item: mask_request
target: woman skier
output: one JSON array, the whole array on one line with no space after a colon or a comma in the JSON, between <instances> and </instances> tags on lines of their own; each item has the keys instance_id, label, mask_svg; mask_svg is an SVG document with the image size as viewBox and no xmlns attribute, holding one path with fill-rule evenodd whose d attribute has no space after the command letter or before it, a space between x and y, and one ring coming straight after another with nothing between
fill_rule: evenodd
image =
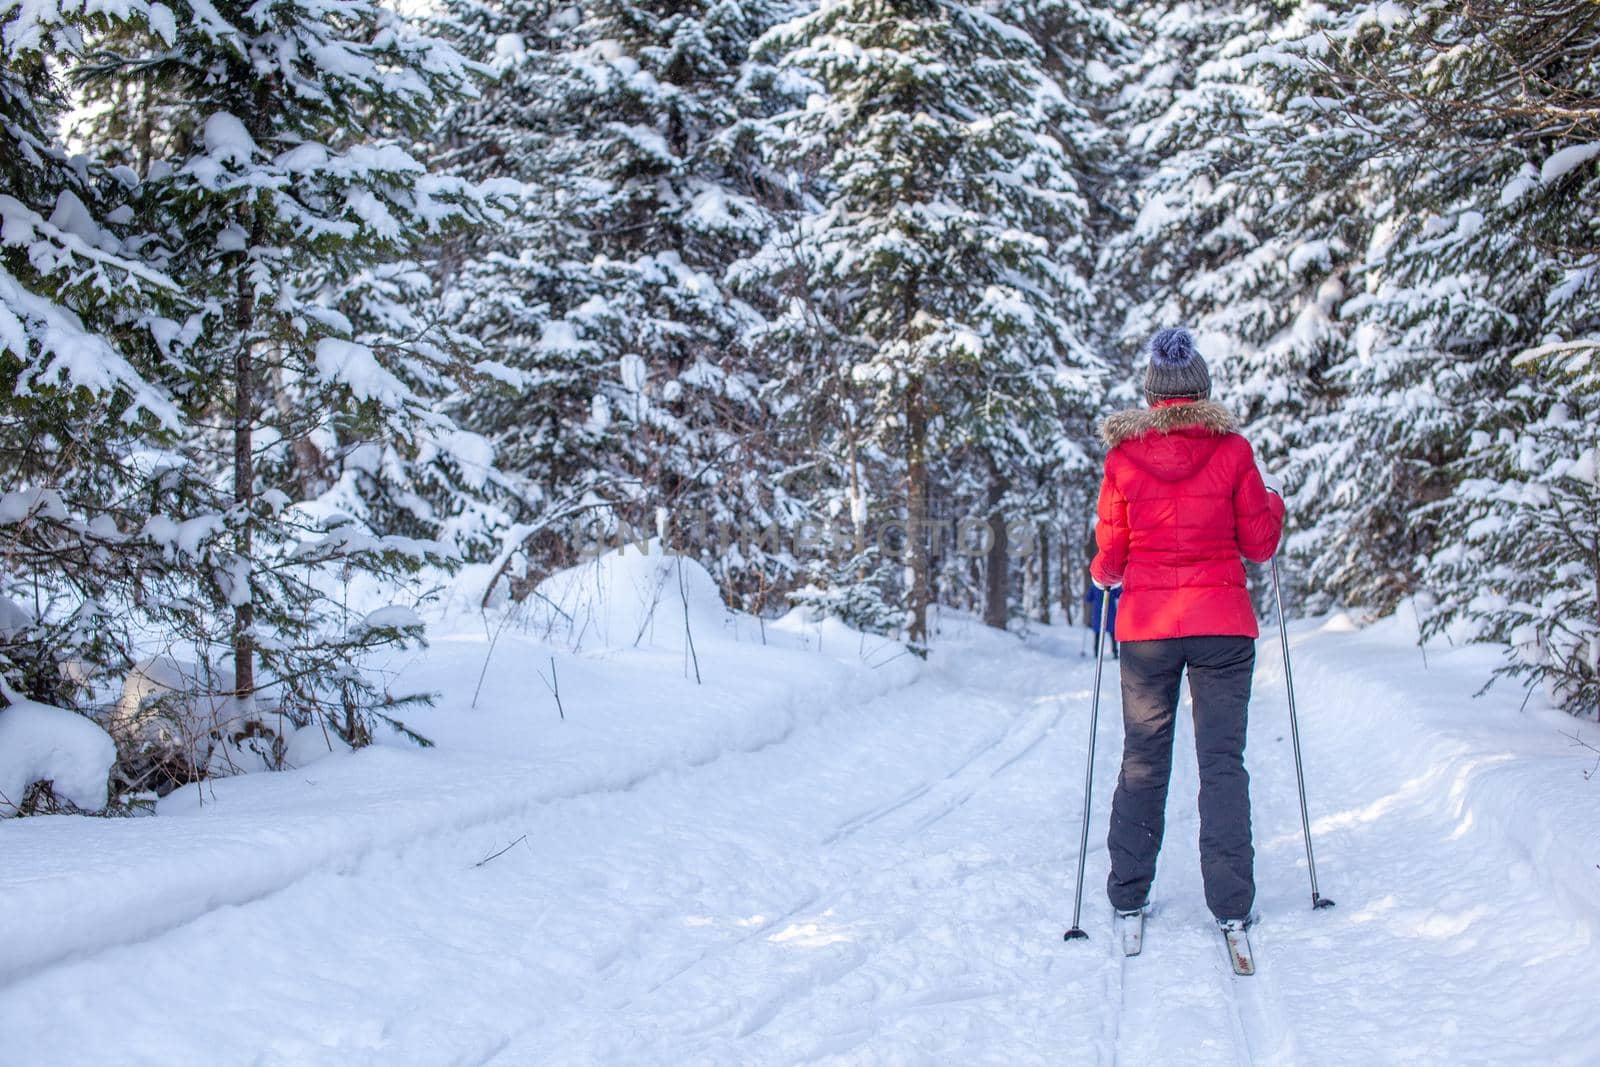
<instances>
[{"instance_id":1,"label":"woman skier","mask_svg":"<svg viewBox=\"0 0 1600 1067\"><path fill-rule=\"evenodd\" d=\"M1226 934L1241 933L1251 917L1254 893L1248 778L1243 761L1257 627L1241 557L1261 563L1273 556L1280 538L1285 510L1277 483L1267 485L1233 416L1211 400L1209 371L1186 329L1163 329L1151 339L1144 390L1149 407L1112 415L1101 428L1108 451L1098 503L1093 580L1104 589L1122 588L1115 634L1121 649L1121 685L1125 731L1124 754L1110 819L1108 896L1124 919L1142 919L1161 846L1181 676L1188 672L1200 777L1200 852L1206 902Z\"/></svg>"}]
</instances>

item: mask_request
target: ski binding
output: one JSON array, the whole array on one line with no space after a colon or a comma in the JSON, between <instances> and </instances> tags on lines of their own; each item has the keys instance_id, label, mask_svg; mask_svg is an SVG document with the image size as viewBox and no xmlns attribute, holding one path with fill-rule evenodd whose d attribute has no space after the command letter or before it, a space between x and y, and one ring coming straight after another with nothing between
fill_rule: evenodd
<instances>
[{"instance_id":1,"label":"ski binding","mask_svg":"<svg viewBox=\"0 0 1600 1067\"><path fill-rule=\"evenodd\" d=\"M1137 956L1141 953L1145 912L1144 907L1127 911L1117 911L1117 917L1121 935L1123 954L1127 957Z\"/></svg>"},{"instance_id":2,"label":"ski binding","mask_svg":"<svg viewBox=\"0 0 1600 1067\"><path fill-rule=\"evenodd\" d=\"M1240 976L1250 976L1255 974L1255 964L1247 932L1247 923L1242 920L1218 920L1218 927L1223 936L1233 973Z\"/></svg>"}]
</instances>

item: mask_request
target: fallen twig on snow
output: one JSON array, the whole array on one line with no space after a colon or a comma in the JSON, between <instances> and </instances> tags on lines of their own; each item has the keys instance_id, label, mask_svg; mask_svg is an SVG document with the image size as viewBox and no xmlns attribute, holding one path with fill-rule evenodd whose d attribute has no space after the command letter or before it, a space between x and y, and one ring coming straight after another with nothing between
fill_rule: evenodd
<instances>
[{"instance_id":1,"label":"fallen twig on snow","mask_svg":"<svg viewBox=\"0 0 1600 1067\"><path fill-rule=\"evenodd\" d=\"M470 706L475 709L486 676L490 661L498 641L500 634L506 623L507 615L502 614L500 622L493 632L486 653L485 658ZM484 621L487 629L487 617Z\"/></svg>"},{"instance_id":2,"label":"fallen twig on snow","mask_svg":"<svg viewBox=\"0 0 1600 1067\"><path fill-rule=\"evenodd\" d=\"M475 869L481 867L494 859L507 852L518 844L526 840L527 835L523 834L522 836L495 852L474 864Z\"/></svg>"},{"instance_id":3,"label":"fallen twig on snow","mask_svg":"<svg viewBox=\"0 0 1600 1067\"><path fill-rule=\"evenodd\" d=\"M683 607L684 625L686 640L686 658L692 658L696 684L702 684L697 655L694 646L690 624L690 615L682 568L682 556L677 559L678 584Z\"/></svg>"},{"instance_id":4,"label":"fallen twig on snow","mask_svg":"<svg viewBox=\"0 0 1600 1067\"><path fill-rule=\"evenodd\" d=\"M1595 765L1582 772L1585 780L1591 780L1598 770L1600 772L1600 748L1584 740L1575 732L1562 731L1563 736L1567 736L1572 744L1596 753Z\"/></svg>"},{"instance_id":5,"label":"fallen twig on snow","mask_svg":"<svg viewBox=\"0 0 1600 1067\"><path fill-rule=\"evenodd\" d=\"M559 692L559 681L556 674L556 667L554 657L550 656L551 680L545 680L541 672L536 672L552 693L557 704L560 719L565 720L564 709Z\"/></svg>"}]
</instances>

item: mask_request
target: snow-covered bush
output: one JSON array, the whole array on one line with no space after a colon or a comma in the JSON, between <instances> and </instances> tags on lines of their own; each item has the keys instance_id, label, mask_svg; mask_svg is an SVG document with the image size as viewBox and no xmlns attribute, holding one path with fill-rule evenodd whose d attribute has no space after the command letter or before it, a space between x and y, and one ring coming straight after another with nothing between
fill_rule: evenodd
<instances>
[{"instance_id":1,"label":"snow-covered bush","mask_svg":"<svg viewBox=\"0 0 1600 1067\"><path fill-rule=\"evenodd\" d=\"M107 807L108 779L117 756L115 742L99 725L73 711L19 698L0 710L0 817L55 810L99 811Z\"/></svg>"},{"instance_id":2,"label":"snow-covered bush","mask_svg":"<svg viewBox=\"0 0 1600 1067\"><path fill-rule=\"evenodd\" d=\"M788 602L814 620L826 617L835 618L864 633L887 634L894 632L902 620L903 612L895 606L892 584L895 562L882 560L877 546L870 546L860 554L839 562L828 559L816 561L807 571L809 583L787 594Z\"/></svg>"},{"instance_id":3,"label":"snow-covered bush","mask_svg":"<svg viewBox=\"0 0 1600 1067\"><path fill-rule=\"evenodd\" d=\"M730 616L711 574L695 560L663 552L658 541L651 541L647 553L630 546L608 552L595 559L558 572L543 580L520 606L524 624L534 632L559 634L576 646L688 648L697 635L721 632Z\"/></svg>"},{"instance_id":4,"label":"snow-covered bush","mask_svg":"<svg viewBox=\"0 0 1600 1067\"><path fill-rule=\"evenodd\" d=\"M164 794L182 784L214 775L275 768L282 764L283 742L277 735L278 719L269 700L241 701L235 693L236 680L226 667L205 667L166 655L144 659L126 676L120 696L106 717L106 725L117 744L119 785L126 791Z\"/></svg>"}]
</instances>

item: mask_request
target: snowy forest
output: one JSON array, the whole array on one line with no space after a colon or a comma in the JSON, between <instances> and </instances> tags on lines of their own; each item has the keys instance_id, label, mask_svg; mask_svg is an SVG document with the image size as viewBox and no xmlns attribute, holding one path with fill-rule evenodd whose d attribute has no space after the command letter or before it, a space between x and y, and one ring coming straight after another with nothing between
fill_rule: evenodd
<instances>
[{"instance_id":1,"label":"snowy forest","mask_svg":"<svg viewBox=\"0 0 1600 1067\"><path fill-rule=\"evenodd\" d=\"M1553 0L0 0L0 817L0 867L0 1063L1582 1063L1600 1036L1587 996L1600 920L1593 810L1600 711L1600 3ZM1147 968L1061 941L1072 867L1106 877L1102 830L1119 752L1094 732L1119 669L1087 623L1106 417L1146 404L1151 335L1184 326L1288 514L1277 557L1248 571L1262 634L1250 724L1262 981L1218 986L1197 887L1194 751L1178 767ZM1336 913L1304 908L1303 866L1320 909L1312 831Z\"/></svg>"},{"instance_id":2,"label":"snowy forest","mask_svg":"<svg viewBox=\"0 0 1600 1067\"><path fill-rule=\"evenodd\" d=\"M1 664L5 697L94 712L153 651L199 665L191 688L238 701L239 728L273 761L268 711L360 744L408 700L367 667L376 652L421 635L414 611L437 567L493 559L513 600L599 542L659 536L705 565L730 606L768 616L799 604L920 647L934 602L980 611L989 625L1073 617L1099 471L1098 417L1135 402L1133 365L1154 328L1187 323L1266 465L1288 480L1290 598L1305 610L1413 611L1425 634L1505 645L1503 670L1589 717L1600 699L1600 373L1600 9L1581 0L1478 0L1429 3L897 2L459 0L402 13L373 0L308 4L6 3L3 14L0 327L5 385ZM394 583L395 611L351 613L349 583Z\"/></svg>"}]
</instances>

